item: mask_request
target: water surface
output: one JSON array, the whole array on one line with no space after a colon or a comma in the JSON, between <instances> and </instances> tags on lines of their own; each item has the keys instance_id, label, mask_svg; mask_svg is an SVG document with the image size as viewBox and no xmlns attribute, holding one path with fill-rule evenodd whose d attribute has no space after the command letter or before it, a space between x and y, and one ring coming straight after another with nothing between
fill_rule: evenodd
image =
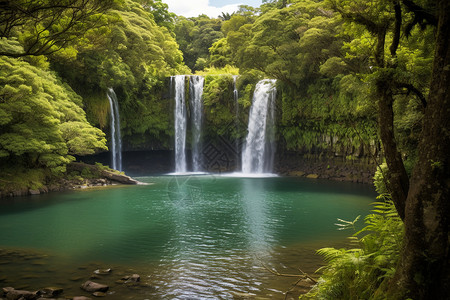
<instances>
[{"instance_id":1,"label":"water surface","mask_svg":"<svg viewBox=\"0 0 450 300\"><path fill-rule=\"evenodd\" d=\"M149 185L93 189L4 200L0 201L0 249L23 249L41 254L41 256L10 255L13 259L0 258L0 278L8 285L35 288L56 284L65 285L66 293L79 294L78 284L88 279L94 268L111 266L119 271L98 280L111 284L127 272L139 273L143 281L153 288L130 292L118 286L112 286L113 293L107 299L233 299L233 293L249 293L283 300L283 292L289 289L293 279L274 276L264 269L263 264L283 272L295 273L297 267L308 273L314 272L321 260L313 252L321 247L342 243L351 232L336 231L336 218L352 220L359 215L366 215L374 198L373 190L366 185L294 178L240 178L205 175L200 176L163 176L138 178Z\"/></svg>"}]
</instances>

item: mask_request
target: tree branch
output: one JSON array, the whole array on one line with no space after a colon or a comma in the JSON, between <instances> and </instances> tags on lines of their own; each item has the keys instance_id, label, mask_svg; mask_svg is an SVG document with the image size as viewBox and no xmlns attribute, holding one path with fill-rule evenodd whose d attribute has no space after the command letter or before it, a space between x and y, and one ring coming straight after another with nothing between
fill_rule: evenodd
<instances>
[{"instance_id":1,"label":"tree branch","mask_svg":"<svg viewBox=\"0 0 450 300\"><path fill-rule=\"evenodd\" d=\"M399 2L400 1L395 1L394 5L395 15L394 31L392 45L391 43L390 50L392 57L396 57L396 52L398 48L400 41L400 37L402 21L402 13L401 6Z\"/></svg>"},{"instance_id":2,"label":"tree branch","mask_svg":"<svg viewBox=\"0 0 450 300\"><path fill-rule=\"evenodd\" d=\"M406 35L409 36L411 32L411 31L416 24L420 25L422 29L426 27L428 25L437 26L438 22L438 21L437 17L433 14L427 11L426 10L425 8L418 5L412 0L402 0L403 5L405 6L408 11L413 13L414 15L414 19L408 24L407 25L405 29Z\"/></svg>"},{"instance_id":3,"label":"tree branch","mask_svg":"<svg viewBox=\"0 0 450 300\"><path fill-rule=\"evenodd\" d=\"M408 91L408 93L411 92L415 94L418 97L422 104L423 108L426 108L427 106L427 102L425 97L420 90L419 90L411 84L405 83L398 83L398 86L402 88L406 88Z\"/></svg>"},{"instance_id":4,"label":"tree branch","mask_svg":"<svg viewBox=\"0 0 450 300\"><path fill-rule=\"evenodd\" d=\"M58 51L72 41L86 33L89 29L105 26L106 22L100 22L103 15L113 6L114 0L76 0L66 1L61 4L61 1L49 0L47 3L33 0L23 3L12 3L12 1L0 1L0 35L4 37L9 37L13 28L19 26L27 27L31 29L33 35L27 40L22 53L10 53L6 51L1 52L0 55L12 57L34 56L51 54L55 52L55 45ZM61 29L54 29L55 25L60 25ZM92 17L99 15L96 19Z\"/></svg>"},{"instance_id":5,"label":"tree branch","mask_svg":"<svg viewBox=\"0 0 450 300\"><path fill-rule=\"evenodd\" d=\"M335 1L331 1L332 7L333 9L341 14L343 18L361 25L365 26L367 30L373 34L377 34L379 31L381 26L382 27L386 27L386 25L382 24L378 24L367 18L363 15L359 13L355 12L351 12L345 11L338 6Z\"/></svg>"}]
</instances>

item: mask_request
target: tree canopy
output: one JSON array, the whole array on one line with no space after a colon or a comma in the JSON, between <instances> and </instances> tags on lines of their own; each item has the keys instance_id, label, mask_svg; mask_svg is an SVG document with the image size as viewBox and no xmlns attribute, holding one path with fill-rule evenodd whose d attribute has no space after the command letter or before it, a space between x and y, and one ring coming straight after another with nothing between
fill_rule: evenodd
<instances>
[{"instance_id":1,"label":"tree canopy","mask_svg":"<svg viewBox=\"0 0 450 300\"><path fill-rule=\"evenodd\" d=\"M89 31L107 25L107 20L103 15L115 5L118 4L115 0L107 0L103 1L95 0L69 0L57 1L53 0L39 1L17 0L19 1L4 1L0 2L0 38L18 38L23 48L15 48L20 51L8 51L9 49L0 48L0 55L6 55L12 57L18 57L32 55L37 56L50 54L60 50L73 43L81 36Z\"/></svg>"},{"instance_id":2,"label":"tree canopy","mask_svg":"<svg viewBox=\"0 0 450 300\"><path fill-rule=\"evenodd\" d=\"M97 150L106 149L106 141L104 133L87 122L84 111L81 107L82 103L81 99L69 86L65 85L52 73L35 67L26 62L18 61L12 58L2 57L0 61L1 68L0 75L0 113L1 117L0 130L0 158L24 163L28 168L44 167L49 168L55 172L64 170L64 165L74 159L71 155L81 155L92 154Z\"/></svg>"}]
</instances>

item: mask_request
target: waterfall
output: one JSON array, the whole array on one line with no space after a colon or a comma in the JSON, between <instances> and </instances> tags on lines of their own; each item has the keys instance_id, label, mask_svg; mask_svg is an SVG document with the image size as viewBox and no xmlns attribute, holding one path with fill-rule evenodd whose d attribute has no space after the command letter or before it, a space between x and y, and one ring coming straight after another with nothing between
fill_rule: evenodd
<instances>
[{"instance_id":1,"label":"waterfall","mask_svg":"<svg viewBox=\"0 0 450 300\"><path fill-rule=\"evenodd\" d=\"M185 75L177 75L172 77L175 83L175 111L174 115L175 119L175 173L184 173L187 171L186 162L185 146L186 142L186 115L185 92Z\"/></svg>"},{"instance_id":2,"label":"waterfall","mask_svg":"<svg viewBox=\"0 0 450 300\"><path fill-rule=\"evenodd\" d=\"M107 92L107 96L109 100L110 106L110 119L111 141L112 164L112 168L122 172L122 143L120 129L120 118L118 102L117 96L112 88L109 88Z\"/></svg>"},{"instance_id":3,"label":"waterfall","mask_svg":"<svg viewBox=\"0 0 450 300\"><path fill-rule=\"evenodd\" d=\"M202 99L204 80L204 76L190 76L190 99L191 111L192 137L192 171L197 172L202 171L202 166L201 143L202 125L203 103Z\"/></svg>"},{"instance_id":4,"label":"waterfall","mask_svg":"<svg viewBox=\"0 0 450 300\"><path fill-rule=\"evenodd\" d=\"M254 93L249 116L248 128L248 132L242 153L242 174L255 173L259 174L264 173L271 173L273 168L274 148L274 120L275 114L274 107L274 103L276 95L275 80L264 79L257 83Z\"/></svg>"},{"instance_id":5,"label":"waterfall","mask_svg":"<svg viewBox=\"0 0 450 300\"><path fill-rule=\"evenodd\" d=\"M238 136L237 136L240 130L239 109L238 97L237 82L238 75L233 75L233 94L235 105L235 116L236 132L235 143L236 163L236 169L240 171L240 164L239 145L239 140Z\"/></svg>"}]
</instances>

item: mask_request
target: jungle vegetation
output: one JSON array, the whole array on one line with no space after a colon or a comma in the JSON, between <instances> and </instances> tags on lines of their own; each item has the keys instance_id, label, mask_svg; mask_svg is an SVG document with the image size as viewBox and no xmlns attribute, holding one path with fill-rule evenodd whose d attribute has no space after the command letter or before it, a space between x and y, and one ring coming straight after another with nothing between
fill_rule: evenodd
<instances>
[{"instance_id":1,"label":"jungle vegetation","mask_svg":"<svg viewBox=\"0 0 450 300\"><path fill-rule=\"evenodd\" d=\"M381 158L387 163L375 180L384 184L383 198L390 201L377 203L378 216L368 217L368 227L356 241L359 250L322 250L329 264L324 270L323 282L311 297L322 299L407 299L444 299L450 289L449 254L449 229L450 77L450 3L446 0L267 0L258 8L243 6L236 12L212 18L205 15L189 18L173 15L161 0L15 0L0 1L0 189L22 186L36 188L64 173L66 166L76 156L107 150L108 115L107 88L113 87L120 100L122 133L128 149L170 149L170 139L173 133L167 88L169 76L177 74L206 74L204 97L206 120L211 124L209 136L226 134L236 139L245 135L245 130L226 132L221 129L233 121L235 108L232 98L233 75L238 74L239 103L244 124L255 83L262 78L277 78L278 97L277 110L278 144L285 150L348 154L348 160L362 155ZM401 245L394 244L393 238L404 237ZM376 153L380 144L382 153Z\"/></svg>"}]
</instances>

